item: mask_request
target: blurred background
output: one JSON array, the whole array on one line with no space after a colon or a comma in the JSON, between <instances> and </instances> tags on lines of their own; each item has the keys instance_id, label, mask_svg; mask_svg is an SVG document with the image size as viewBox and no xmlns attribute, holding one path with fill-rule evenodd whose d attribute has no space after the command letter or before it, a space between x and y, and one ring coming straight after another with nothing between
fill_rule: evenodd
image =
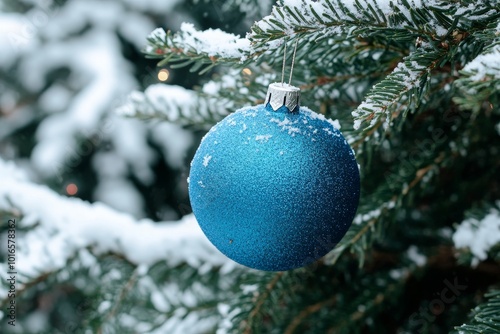
<instances>
[{"instance_id":1,"label":"blurred background","mask_svg":"<svg viewBox=\"0 0 500 334\"><path fill-rule=\"evenodd\" d=\"M101 201L118 210L130 213L137 218L149 217L154 220L173 220L189 212L187 196L187 167L199 140L199 133L194 129L186 129L162 122L146 122L114 116L114 110L121 105L132 90L143 90L151 84L160 83L179 85L189 89L200 84L199 76L185 68L179 69L157 67L157 60L147 60L141 52L146 43L146 37L157 27L176 31L183 21L195 23L197 29L218 28L238 34L245 34L252 22L270 8L270 1L246 1L249 5L240 7L237 2L194 0L144 1L132 0L83 1L75 0L6 0L1 3L0 34L0 155L7 160L15 160L36 180L49 185L60 193L90 201Z\"/></svg>"},{"instance_id":2,"label":"blurred background","mask_svg":"<svg viewBox=\"0 0 500 334\"><path fill-rule=\"evenodd\" d=\"M157 60L147 60L141 52L146 43L146 37L157 27L176 31L184 21L194 23L198 29L217 28L237 34L245 34L252 22L269 11L272 1L147 0L2 0L0 4L0 158L13 161L37 183L46 184L61 195L80 198L90 202L102 202L121 212L127 212L137 219L148 218L154 221L176 220L190 212L187 189L188 166L203 132L198 129L187 129L170 123L123 118L114 114L115 110L124 103L128 94L134 90L142 91L149 85L159 83L182 86L189 89L201 84L199 76L184 68L157 67ZM83 296L73 293L71 285L63 285L46 292L42 286L29 297L33 302L19 311L18 319L25 324L24 331L39 332L58 330L66 333L68 318L78 324L83 313L75 309L75 305L86 308ZM0 331L12 330L3 323Z\"/></svg>"}]
</instances>

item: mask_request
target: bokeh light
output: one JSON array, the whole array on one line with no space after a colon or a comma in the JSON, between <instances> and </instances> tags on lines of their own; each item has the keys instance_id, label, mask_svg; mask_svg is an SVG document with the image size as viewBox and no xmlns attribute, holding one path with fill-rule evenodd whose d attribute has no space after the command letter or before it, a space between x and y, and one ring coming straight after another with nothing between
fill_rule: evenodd
<instances>
[{"instance_id":1,"label":"bokeh light","mask_svg":"<svg viewBox=\"0 0 500 334\"><path fill-rule=\"evenodd\" d=\"M78 191L78 187L73 183L71 183L66 186L66 190L67 194L71 196L76 195Z\"/></svg>"},{"instance_id":2,"label":"bokeh light","mask_svg":"<svg viewBox=\"0 0 500 334\"><path fill-rule=\"evenodd\" d=\"M161 69L158 73L158 79L161 81L167 81L170 75L170 72L166 69Z\"/></svg>"}]
</instances>

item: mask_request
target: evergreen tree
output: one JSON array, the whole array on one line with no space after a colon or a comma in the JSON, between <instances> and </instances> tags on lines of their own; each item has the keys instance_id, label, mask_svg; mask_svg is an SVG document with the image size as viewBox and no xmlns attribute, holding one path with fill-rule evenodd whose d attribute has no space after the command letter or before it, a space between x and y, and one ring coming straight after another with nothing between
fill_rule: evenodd
<instances>
[{"instance_id":1,"label":"evergreen tree","mask_svg":"<svg viewBox=\"0 0 500 334\"><path fill-rule=\"evenodd\" d=\"M0 160L0 214L4 241L16 230L16 327L9 326L10 283L3 278L0 293L3 331L62 333L71 332L94 333L500 333L500 177L500 1L281 0L269 10L267 2L251 0L226 0L213 3L195 0L191 20L203 22L204 15L224 25L197 28L191 23L183 23L174 31L157 28L149 36L143 53L174 73L195 73L197 85L179 82L136 85L125 80L107 81L97 89L111 85L122 87L106 96L119 96L121 88L139 87L116 110L118 116L102 111L87 127L78 125L86 119L57 118L43 108L42 97L57 88L73 93L69 74L82 63L92 69L92 63L117 50L108 46L124 41L89 33L95 21L85 22L62 43L96 43L104 54L67 54L64 67L50 65L44 75L57 77L62 84L47 85L42 78L19 78L38 66L37 52L56 58L55 43L36 51L36 43L18 48L18 53L0 63L2 90L16 93L12 99L1 98L2 108L22 109L12 121L4 110L1 118L14 130L0 132L6 143L1 153L14 163ZM176 149L161 142L177 142L148 127L157 124L176 124L162 129L197 142L211 126L239 108L263 103L269 82L280 81L283 58L298 43L292 83L302 89L301 104L337 120L360 165L361 197L356 217L344 238L328 255L308 267L284 272L263 272L237 265L217 251L204 236L190 210L185 191L152 196L152 190L176 186L160 176L167 170L175 174L175 163L155 164L155 153L164 156ZM106 205L58 195L78 170L95 188L112 178L130 198L148 203L127 212L112 200ZM62 139L77 147L100 141L73 166L57 145ZM129 0L105 2L128 15L141 10L155 23L152 9ZM170 216L156 213L162 208L156 201L177 195L181 197ZM108 25L112 35L119 31L125 41L135 34L120 26L121 19ZM8 279L9 261L6 241L1 274ZM83 196L83 200L104 200L109 193L120 201L119 193L101 191L102 197ZM49 120L59 125L56 141L51 134ZM113 109L113 97L101 103L101 110ZM186 170L176 173L185 190ZM62 11L77 1L56 4ZM245 37L238 36L252 19ZM37 140L27 138L36 128ZM29 10L34 2L22 1ZM33 178L52 187L33 183ZM40 117L29 108L39 108Z\"/></svg>"}]
</instances>

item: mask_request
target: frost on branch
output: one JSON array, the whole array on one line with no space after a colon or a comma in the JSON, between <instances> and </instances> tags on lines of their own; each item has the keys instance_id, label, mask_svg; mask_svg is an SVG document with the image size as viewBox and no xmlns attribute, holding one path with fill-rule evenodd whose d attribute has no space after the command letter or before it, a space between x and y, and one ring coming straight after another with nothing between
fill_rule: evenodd
<instances>
[{"instance_id":1,"label":"frost on branch","mask_svg":"<svg viewBox=\"0 0 500 334\"><path fill-rule=\"evenodd\" d=\"M230 70L228 73L206 83L197 91L187 89L175 85L157 84L149 86L144 93L136 91L129 95L126 103L117 109L117 113L124 116L148 119L156 118L186 126L195 125L200 126L211 125L237 109L255 101L249 94L240 70ZM235 101L237 97L244 97L244 101ZM261 81L263 77L257 77L255 81Z\"/></svg>"},{"instance_id":2,"label":"frost on branch","mask_svg":"<svg viewBox=\"0 0 500 334\"><path fill-rule=\"evenodd\" d=\"M170 268L185 262L194 268L226 266L228 271L234 264L214 248L204 236L193 215L189 215L177 222L167 222L155 223L149 220L136 221L129 215L115 211L100 203L91 204L80 199L63 197L46 187L29 182L14 166L0 159L0 211L15 213L19 212L22 219L17 222L18 232L23 228L22 243L18 245L19 258L23 258L17 265L20 281L25 284L42 275L60 270L65 266L68 260L87 248L96 254L110 252L122 255L132 263L138 265L149 266L165 260ZM0 287L0 299L5 298L7 291L5 285ZM3 262L0 267L3 272L7 266Z\"/></svg>"},{"instance_id":3,"label":"frost on branch","mask_svg":"<svg viewBox=\"0 0 500 334\"><path fill-rule=\"evenodd\" d=\"M117 109L117 113L124 116L135 117L146 119L151 119L155 118L162 119L179 124L184 125L204 124L207 119L214 119L217 121L221 119L231 111L227 108L232 104L225 105L214 98L203 97L194 91L186 89L180 86L160 84L156 84L148 87L144 93L136 91L129 95L126 103Z\"/></svg>"},{"instance_id":4,"label":"frost on branch","mask_svg":"<svg viewBox=\"0 0 500 334\"><path fill-rule=\"evenodd\" d=\"M194 72L200 70L203 65L208 65L201 73L209 70L217 63L226 61L241 62L245 61L250 51L250 41L230 33L227 33L219 29L209 29L202 31L195 29L194 25L190 23L183 23L179 32L175 33L167 32L160 28L153 31L148 38L149 45L144 50L149 57L156 58L164 58L164 62L185 62L179 66L194 64L191 70Z\"/></svg>"},{"instance_id":5,"label":"frost on branch","mask_svg":"<svg viewBox=\"0 0 500 334\"><path fill-rule=\"evenodd\" d=\"M295 34L308 34L310 39L315 40L335 35L357 35L357 29L385 29L400 30L410 32L420 30L421 33L432 34L436 36L445 36L452 19L443 15L437 15L434 8L453 9L450 6L436 1L423 2L419 1L390 1L386 0L370 1L349 1L329 0L324 1L304 0L282 0L274 7L272 13L254 24L250 38L255 44L259 45L286 36L291 36ZM417 10L419 15L414 15Z\"/></svg>"},{"instance_id":6,"label":"frost on branch","mask_svg":"<svg viewBox=\"0 0 500 334\"><path fill-rule=\"evenodd\" d=\"M162 29L156 29L150 34L145 52L150 57L163 59L162 63L179 62L178 66L192 65L192 71L198 71L205 65L202 73L218 63L225 62L241 63L251 58L258 58L264 53L268 54L281 46L284 38L296 36L304 37L316 41L330 37L356 38L364 35L378 33L382 30L396 30L402 39L421 34L438 38L446 35L453 22L451 13L459 7L432 0L431 3L381 0L377 1L349 1L329 0L320 2L312 0L284 0L275 5L271 13L253 25L249 34L244 38L216 29L210 29L203 31L196 30L192 24L184 22L177 33L166 32Z\"/></svg>"},{"instance_id":7,"label":"frost on branch","mask_svg":"<svg viewBox=\"0 0 500 334\"><path fill-rule=\"evenodd\" d=\"M365 99L352 114L354 117L354 128L358 130L363 122L368 122L367 128L375 127L385 121L384 128L388 127L392 118L392 113L400 108L417 107L423 96L426 91L429 74L444 53L427 49L426 50L422 47L407 57L400 63L396 67L386 78L379 83L375 85L367 95Z\"/></svg>"},{"instance_id":8,"label":"frost on branch","mask_svg":"<svg viewBox=\"0 0 500 334\"><path fill-rule=\"evenodd\" d=\"M498 105L500 101L500 40L492 38L498 36L497 28L484 35L491 37L490 44L481 54L465 65L461 73L461 78L456 81L456 85L462 95L454 97L454 102L461 106L461 108L478 112L485 101L488 101L491 108Z\"/></svg>"},{"instance_id":9,"label":"frost on branch","mask_svg":"<svg viewBox=\"0 0 500 334\"><path fill-rule=\"evenodd\" d=\"M245 53L249 51L250 45L248 40L230 33L227 33L219 29L210 29L202 31L196 30L193 24L189 23L183 23L180 30L180 34L173 38L174 43L183 43L190 48L205 53L210 57L233 58L241 58L245 56Z\"/></svg>"},{"instance_id":10,"label":"frost on branch","mask_svg":"<svg viewBox=\"0 0 500 334\"><path fill-rule=\"evenodd\" d=\"M463 68L463 72L467 74L470 81L481 81L495 79L500 79L500 43L491 48L486 52L478 56L470 62Z\"/></svg>"},{"instance_id":11,"label":"frost on branch","mask_svg":"<svg viewBox=\"0 0 500 334\"><path fill-rule=\"evenodd\" d=\"M157 29L151 33L148 39L154 42L162 42L168 45L169 41L178 50L168 50L188 54L191 52L204 53L210 57L225 58L232 58L236 59L244 57L245 53L249 51L250 45L248 40L230 33L227 33L219 29L209 29L202 31L197 30L192 23L183 22L179 32L171 36L161 29ZM160 44L160 49L154 49L151 45L147 47L146 52L168 51L162 49Z\"/></svg>"}]
</instances>

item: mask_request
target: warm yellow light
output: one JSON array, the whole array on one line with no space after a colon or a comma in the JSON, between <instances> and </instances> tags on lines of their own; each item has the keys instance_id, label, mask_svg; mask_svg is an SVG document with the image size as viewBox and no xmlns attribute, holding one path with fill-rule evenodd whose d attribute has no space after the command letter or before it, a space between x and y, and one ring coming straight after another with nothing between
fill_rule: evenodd
<instances>
[{"instance_id":1,"label":"warm yellow light","mask_svg":"<svg viewBox=\"0 0 500 334\"><path fill-rule=\"evenodd\" d=\"M75 184L71 183L67 185L66 190L67 194L71 196L75 195L78 191L78 187Z\"/></svg>"},{"instance_id":2,"label":"warm yellow light","mask_svg":"<svg viewBox=\"0 0 500 334\"><path fill-rule=\"evenodd\" d=\"M167 81L169 77L169 71L166 69L161 69L158 73L158 79L161 81Z\"/></svg>"},{"instance_id":3,"label":"warm yellow light","mask_svg":"<svg viewBox=\"0 0 500 334\"><path fill-rule=\"evenodd\" d=\"M242 71L243 74L247 75L251 75L252 73L252 71L248 68L244 68Z\"/></svg>"}]
</instances>

